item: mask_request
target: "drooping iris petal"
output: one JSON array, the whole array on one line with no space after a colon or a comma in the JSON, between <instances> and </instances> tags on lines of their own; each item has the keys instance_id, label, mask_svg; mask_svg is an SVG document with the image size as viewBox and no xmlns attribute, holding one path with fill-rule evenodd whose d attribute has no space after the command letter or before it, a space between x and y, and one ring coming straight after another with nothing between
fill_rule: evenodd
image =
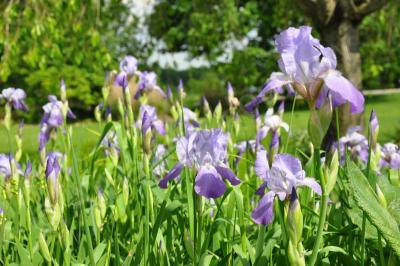
<instances>
[{"instance_id":1,"label":"drooping iris petal","mask_svg":"<svg viewBox=\"0 0 400 266\"><path fill-rule=\"evenodd\" d=\"M183 169L183 166L185 166L181 163L177 163L164 178L159 181L159 186L162 188L167 188L168 184L168 181L176 178L179 176Z\"/></svg>"},{"instance_id":2,"label":"drooping iris petal","mask_svg":"<svg viewBox=\"0 0 400 266\"><path fill-rule=\"evenodd\" d=\"M364 98L361 92L354 87L347 79L340 75L340 73L335 71L330 71L328 75L324 78L324 82L325 86L329 89L329 91L332 95L332 99L333 107L336 107L345 103L349 101L350 107L350 113L361 113L364 109Z\"/></svg>"},{"instance_id":3,"label":"drooping iris petal","mask_svg":"<svg viewBox=\"0 0 400 266\"><path fill-rule=\"evenodd\" d=\"M233 172L232 170L226 167L221 166L217 166L216 169L219 174L224 178L228 180L232 185L236 185L240 184L240 180L237 177Z\"/></svg>"},{"instance_id":4,"label":"drooping iris petal","mask_svg":"<svg viewBox=\"0 0 400 266\"><path fill-rule=\"evenodd\" d=\"M260 201L257 206L252 212L251 217L254 222L258 224L266 225L271 223L274 217L274 212L273 205L274 201L275 193L274 191L269 191L268 193L264 195Z\"/></svg>"},{"instance_id":5,"label":"drooping iris petal","mask_svg":"<svg viewBox=\"0 0 400 266\"><path fill-rule=\"evenodd\" d=\"M262 102L264 97L267 93L271 91L275 91L278 93L283 93L283 91L282 87L287 84L291 83L292 82L285 77L282 73L274 72L276 73L272 73L270 78L264 86L260 93L255 97L252 101L245 105L245 109L249 112L252 112L256 106Z\"/></svg>"},{"instance_id":6,"label":"drooping iris petal","mask_svg":"<svg viewBox=\"0 0 400 266\"><path fill-rule=\"evenodd\" d=\"M322 194L321 186L317 183L315 179L311 178L305 178L299 182L298 183L299 185L306 186L310 188L319 195L323 195Z\"/></svg>"},{"instance_id":7,"label":"drooping iris petal","mask_svg":"<svg viewBox=\"0 0 400 266\"><path fill-rule=\"evenodd\" d=\"M199 171L195 179L195 192L198 194L203 196L207 198L215 198L219 197L225 193L226 187L225 183L223 182L221 177L215 168L211 166L203 166Z\"/></svg>"}]
</instances>

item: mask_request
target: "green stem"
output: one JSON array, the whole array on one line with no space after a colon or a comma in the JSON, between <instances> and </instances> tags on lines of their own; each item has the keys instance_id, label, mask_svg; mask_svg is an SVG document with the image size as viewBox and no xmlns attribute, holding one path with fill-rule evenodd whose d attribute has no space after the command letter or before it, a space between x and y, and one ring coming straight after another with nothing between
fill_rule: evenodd
<instances>
[{"instance_id":1,"label":"green stem","mask_svg":"<svg viewBox=\"0 0 400 266\"><path fill-rule=\"evenodd\" d=\"M313 249L309 265L313 266L315 263L318 256L319 250L320 247L323 240L323 232L326 218L327 210L328 196L329 196L326 192L325 187L325 183L322 172L320 154L320 150L321 149L317 148L314 153L314 163L316 167L316 176L319 181L320 179L322 190L322 194L320 208L319 221L316 239L314 243Z\"/></svg>"},{"instance_id":2,"label":"green stem","mask_svg":"<svg viewBox=\"0 0 400 266\"><path fill-rule=\"evenodd\" d=\"M149 228L150 218L150 211L152 207L151 205L150 207L150 192L151 194L149 182L151 177L150 178L149 167L149 161L148 157L145 153L144 156L144 168L146 176L145 193L146 202L145 217L144 231L145 231L145 247L144 265L147 265L149 259L150 247L150 232Z\"/></svg>"},{"instance_id":3,"label":"green stem","mask_svg":"<svg viewBox=\"0 0 400 266\"><path fill-rule=\"evenodd\" d=\"M296 98L295 96L293 102L292 106L290 118L289 125L289 130L287 134L287 138L286 140L285 147L284 151L287 152L290 136L290 132L291 132L293 116L296 102Z\"/></svg>"},{"instance_id":4,"label":"green stem","mask_svg":"<svg viewBox=\"0 0 400 266\"><path fill-rule=\"evenodd\" d=\"M383 251L381 236L381 234L378 230L378 240L379 252L380 262L382 266L385 266L386 265Z\"/></svg>"},{"instance_id":5,"label":"green stem","mask_svg":"<svg viewBox=\"0 0 400 266\"><path fill-rule=\"evenodd\" d=\"M85 232L87 243L87 247L89 251L89 255L90 263L91 265L95 265L92 242L91 236L89 228L88 221L87 217L85 213L85 204L83 196L82 185L80 184L82 184L78 171L78 164L75 152L73 148L73 145L70 145L70 151L72 156L73 166L72 168L73 172L73 176L78 189L78 195L81 214L83 216ZM71 138L69 133L66 129L68 141L69 144Z\"/></svg>"}]
</instances>

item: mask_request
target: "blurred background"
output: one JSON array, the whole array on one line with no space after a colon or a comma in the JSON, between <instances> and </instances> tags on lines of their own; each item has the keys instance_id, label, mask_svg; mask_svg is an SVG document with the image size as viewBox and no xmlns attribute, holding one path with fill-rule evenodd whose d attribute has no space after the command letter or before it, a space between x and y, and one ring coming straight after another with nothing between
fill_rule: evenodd
<instances>
[{"instance_id":1,"label":"blurred background","mask_svg":"<svg viewBox=\"0 0 400 266\"><path fill-rule=\"evenodd\" d=\"M339 1L335 0L257 0L125 0L121 1L113 0L25 0L3 0L0 4L0 89L8 87L20 87L26 91L30 112L22 115L27 123L39 123L42 105L47 102L47 94L59 94L60 78L64 78L67 85L70 106L80 120L93 118L93 110L101 98L101 90L107 72L118 69L120 59L128 53L139 59L139 70L154 70L159 75L159 83L164 90L168 85L174 88L178 85L179 79L183 80L187 94L187 104L191 107L199 107L201 95L205 95L212 105L225 96L227 81L231 82L240 101L244 104L260 89L271 72L278 70L273 43L276 34L290 26L309 25L313 27L313 35L325 45L333 48L338 56L340 70L358 87L365 91L375 90L374 96L367 96L367 112L373 105L377 109L383 124L391 128L384 138L395 138L399 135L395 128L400 119L400 95L397 90L386 90L400 87L400 1L362 0Z\"/></svg>"}]
</instances>

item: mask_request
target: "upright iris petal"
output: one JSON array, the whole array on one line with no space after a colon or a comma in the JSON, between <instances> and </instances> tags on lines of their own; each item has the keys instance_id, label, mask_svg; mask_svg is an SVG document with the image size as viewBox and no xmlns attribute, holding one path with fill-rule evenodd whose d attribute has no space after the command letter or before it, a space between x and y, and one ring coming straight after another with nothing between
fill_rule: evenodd
<instances>
[{"instance_id":1,"label":"upright iris petal","mask_svg":"<svg viewBox=\"0 0 400 266\"><path fill-rule=\"evenodd\" d=\"M1 94L0 95L0 99L4 99L17 110L21 110L25 112L29 110L28 109L24 101L26 97L26 95L25 91L19 88L6 88L8 89L3 89Z\"/></svg>"},{"instance_id":2,"label":"upright iris petal","mask_svg":"<svg viewBox=\"0 0 400 266\"><path fill-rule=\"evenodd\" d=\"M247 111L253 111L256 105L262 102L265 95L269 92L283 93L282 86L290 86L299 94L309 102L319 108L329 92L332 96L333 108L348 102L352 113L359 113L363 111L364 107L364 98L361 92L356 89L353 85L336 70L337 63L335 54L331 48L322 46L319 41L311 36L311 27L303 26L299 28L289 28L279 34L275 41L275 46L280 56L278 63L281 72L272 73L260 93L250 102L246 106Z\"/></svg>"},{"instance_id":3,"label":"upright iris petal","mask_svg":"<svg viewBox=\"0 0 400 266\"><path fill-rule=\"evenodd\" d=\"M126 73L128 75L133 75L135 74L137 70L137 66L138 62L136 58L133 56L127 55L121 60L120 65L120 71L122 71Z\"/></svg>"},{"instance_id":4,"label":"upright iris petal","mask_svg":"<svg viewBox=\"0 0 400 266\"><path fill-rule=\"evenodd\" d=\"M282 201L288 199L294 189L301 186L305 186L309 187L319 195L322 193L320 185L312 178L306 177L304 171L302 168L300 160L288 154L277 154L270 169L268 163L266 150L260 150L257 154L257 158L255 164L255 172L264 182L257 191L257 194L263 196L257 207L253 211L251 216L254 222L260 224L268 224L272 222L273 218L273 202L276 195ZM268 193L264 194L265 188L269 189Z\"/></svg>"},{"instance_id":5,"label":"upright iris petal","mask_svg":"<svg viewBox=\"0 0 400 266\"><path fill-rule=\"evenodd\" d=\"M228 180L233 185L238 185L240 181L233 172L226 164L227 160L227 151L228 135L223 133L221 129L213 129L209 130L202 130L190 132L184 137L178 138L176 149L179 161L169 173L160 181L159 186L166 189L168 181L178 177L184 167L193 167L197 170L197 174L195 178L195 192L207 198L217 198L224 194L226 187L224 179Z\"/></svg>"}]
</instances>

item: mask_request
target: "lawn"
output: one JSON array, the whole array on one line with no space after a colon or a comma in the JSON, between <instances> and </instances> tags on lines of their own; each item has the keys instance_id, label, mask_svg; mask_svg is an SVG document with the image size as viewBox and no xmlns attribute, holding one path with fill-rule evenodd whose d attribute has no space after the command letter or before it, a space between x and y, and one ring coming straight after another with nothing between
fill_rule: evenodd
<instances>
[{"instance_id":1,"label":"lawn","mask_svg":"<svg viewBox=\"0 0 400 266\"><path fill-rule=\"evenodd\" d=\"M400 128L400 94L386 96L380 96L366 99L366 120L373 107L376 110L380 125L380 130L379 141L386 142L395 139L396 133ZM73 144L76 149L77 153L82 154L91 150L100 135L98 124L92 121L78 122L73 124ZM23 151L31 156L35 156L38 149L38 138L39 126L33 124L25 125L23 133ZM241 123L240 139L242 140L254 138L255 130L255 125L253 119L250 115L246 115L242 114ZM306 130L309 112L305 109L298 108L294 113L291 126L297 130ZM9 152L10 148L7 134L4 126L0 126L0 153ZM284 119L288 124L290 120L290 110L291 106L287 106ZM14 139L14 135L17 129L17 125L13 125L11 138ZM55 143L55 150L62 149L61 143ZM15 139L12 144L15 149Z\"/></svg>"}]
</instances>

